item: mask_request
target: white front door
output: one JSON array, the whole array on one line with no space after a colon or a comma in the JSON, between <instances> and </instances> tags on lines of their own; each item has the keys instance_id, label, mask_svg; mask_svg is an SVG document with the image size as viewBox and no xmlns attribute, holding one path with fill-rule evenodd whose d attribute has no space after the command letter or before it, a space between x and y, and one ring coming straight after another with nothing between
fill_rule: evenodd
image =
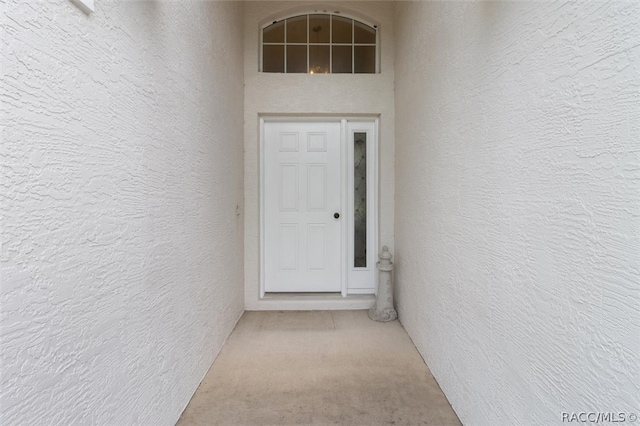
<instances>
[{"instance_id":1,"label":"white front door","mask_svg":"<svg viewBox=\"0 0 640 426\"><path fill-rule=\"evenodd\" d=\"M343 255L341 241L343 218L341 207L342 191L341 154L341 122L266 122L264 128L264 236L265 250L264 255L265 291L270 292L341 292L341 260Z\"/></svg>"}]
</instances>

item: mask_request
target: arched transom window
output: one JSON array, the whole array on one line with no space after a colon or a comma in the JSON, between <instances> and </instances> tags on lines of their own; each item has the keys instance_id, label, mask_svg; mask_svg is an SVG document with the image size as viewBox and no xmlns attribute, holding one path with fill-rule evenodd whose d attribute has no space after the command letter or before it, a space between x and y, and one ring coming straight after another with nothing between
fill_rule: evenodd
<instances>
[{"instance_id":1,"label":"arched transom window","mask_svg":"<svg viewBox=\"0 0 640 426\"><path fill-rule=\"evenodd\" d=\"M317 74L340 73L376 73L378 68L377 51L378 30L376 26L371 26L350 18L334 14L308 14L295 16L273 22L262 29L262 71L273 73L304 73Z\"/></svg>"}]
</instances>

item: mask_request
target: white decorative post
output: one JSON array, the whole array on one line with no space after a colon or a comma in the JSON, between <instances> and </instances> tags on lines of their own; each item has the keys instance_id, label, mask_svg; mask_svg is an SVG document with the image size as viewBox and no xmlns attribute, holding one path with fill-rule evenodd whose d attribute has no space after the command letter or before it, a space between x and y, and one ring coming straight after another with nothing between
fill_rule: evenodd
<instances>
[{"instance_id":1,"label":"white decorative post","mask_svg":"<svg viewBox=\"0 0 640 426\"><path fill-rule=\"evenodd\" d=\"M379 256L380 261L376 264L379 271L379 278L377 299L374 307L369 310L369 316L372 320L384 322L392 321L397 318L397 313L394 308L392 282L391 277L393 268L393 264L390 260L392 256L389 252L387 246L384 246Z\"/></svg>"}]
</instances>

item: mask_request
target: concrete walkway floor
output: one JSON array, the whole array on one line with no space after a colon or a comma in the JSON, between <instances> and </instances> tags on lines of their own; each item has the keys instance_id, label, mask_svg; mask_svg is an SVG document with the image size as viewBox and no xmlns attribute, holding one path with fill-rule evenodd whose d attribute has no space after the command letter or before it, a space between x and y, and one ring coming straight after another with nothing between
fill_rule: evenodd
<instances>
[{"instance_id":1,"label":"concrete walkway floor","mask_svg":"<svg viewBox=\"0 0 640 426\"><path fill-rule=\"evenodd\" d=\"M304 425L308 424L367 425L393 424L398 425L460 425L459 420L405 331L399 322L380 323L369 320L366 311L341 311L265 312L246 312L241 319L179 420L178 425Z\"/></svg>"}]
</instances>

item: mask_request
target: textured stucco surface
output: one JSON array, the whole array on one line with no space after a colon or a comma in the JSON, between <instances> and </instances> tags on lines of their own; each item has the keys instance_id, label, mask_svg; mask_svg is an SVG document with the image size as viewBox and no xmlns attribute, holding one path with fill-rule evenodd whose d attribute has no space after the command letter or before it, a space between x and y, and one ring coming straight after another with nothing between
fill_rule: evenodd
<instances>
[{"instance_id":1,"label":"textured stucco surface","mask_svg":"<svg viewBox=\"0 0 640 426\"><path fill-rule=\"evenodd\" d=\"M174 425L243 310L242 216L236 216L236 204L242 204L242 61L242 4L238 2L130 2L96 1L96 12L87 16L67 0L33 2L10 0L1 2L2 79L0 83L2 106L1 186L2 242L0 424L49 425L57 424Z\"/></svg>"},{"instance_id":2,"label":"textured stucco surface","mask_svg":"<svg viewBox=\"0 0 640 426\"><path fill-rule=\"evenodd\" d=\"M464 425L532 425L561 424L562 411L639 411L640 399L640 6L631 2L484 2L480 3L398 2L396 20L396 236L395 267L400 318Z\"/></svg>"},{"instance_id":3,"label":"textured stucco surface","mask_svg":"<svg viewBox=\"0 0 640 426\"><path fill-rule=\"evenodd\" d=\"M386 1L322 2L315 3L282 1L276 2L245 2L245 153L245 301L247 309L262 309L266 307L259 299L260 258L259 197L259 114L333 114L337 116L352 114L380 114L379 153L379 246L386 245L393 251L394 145L394 53L393 30L394 4ZM316 9L331 11L338 10L379 25L381 38L381 74L334 74L322 75L262 73L258 71L259 57L259 31L261 23L282 17L292 10L302 13L309 13Z\"/></svg>"}]
</instances>

